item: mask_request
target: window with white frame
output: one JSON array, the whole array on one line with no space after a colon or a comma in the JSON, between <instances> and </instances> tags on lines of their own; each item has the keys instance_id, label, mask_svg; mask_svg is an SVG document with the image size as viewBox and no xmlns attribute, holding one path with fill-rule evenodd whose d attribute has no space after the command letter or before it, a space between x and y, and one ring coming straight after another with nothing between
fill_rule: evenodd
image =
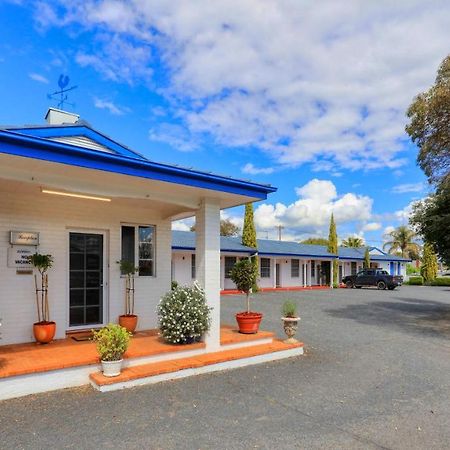
<instances>
[{"instance_id":1,"label":"window with white frame","mask_svg":"<svg viewBox=\"0 0 450 450\"><path fill-rule=\"evenodd\" d=\"M313 260L311 260L311 277L314 278L315 278L315 261Z\"/></svg>"},{"instance_id":2,"label":"window with white frame","mask_svg":"<svg viewBox=\"0 0 450 450\"><path fill-rule=\"evenodd\" d=\"M291 259L291 278L299 278L300 270L300 268L299 259Z\"/></svg>"},{"instance_id":3,"label":"window with white frame","mask_svg":"<svg viewBox=\"0 0 450 450\"><path fill-rule=\"evenodd\" d=\"M131 262L139 269L137 273L138 276L155 276L156 272L155 261L155 226L151 225L122 225L121 230L121 259Z\"/></svg>"},{"instance_id":4,"label":"window with white frame","mask_svg":"<svg viewBox=\"0 0 450 450\"><path fill-rule=\"evenodd\" d=\"M260 277L263 278L270 278L270 258L261 258L260 261Z\"/></svg>"},{"instance_id":5,"label":"window with white frame","mask_svg":"<svg viewBox=\"0 0 450 450\"><path fill-rule=\"evenodd\" d=\"M237 258L235 257L230 257L226 256L225 259L224 275L226 279L230 279L231 277L231 272L233 268L237 261Z\"/></svg>"}]
</instances>

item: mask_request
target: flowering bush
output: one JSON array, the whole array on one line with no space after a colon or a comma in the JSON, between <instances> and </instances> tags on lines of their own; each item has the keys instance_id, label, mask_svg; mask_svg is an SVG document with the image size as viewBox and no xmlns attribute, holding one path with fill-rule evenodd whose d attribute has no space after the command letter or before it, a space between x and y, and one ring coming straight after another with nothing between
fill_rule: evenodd
<instances>
[{"instance_id":1,"label":"flowering bush","mask_svg":"<svg viewBox=\"0 0 450 450\"><path fill-rule=\"evenodd\" d=\"M184 344L200 340L204 333L209 330L211 321L211 308L207 307L204 291L196 282L193 287L176 286L161 299L157 310L159 321L159 326L161 334L166 341L173 344Z\"/></svg>"}]
</instances>

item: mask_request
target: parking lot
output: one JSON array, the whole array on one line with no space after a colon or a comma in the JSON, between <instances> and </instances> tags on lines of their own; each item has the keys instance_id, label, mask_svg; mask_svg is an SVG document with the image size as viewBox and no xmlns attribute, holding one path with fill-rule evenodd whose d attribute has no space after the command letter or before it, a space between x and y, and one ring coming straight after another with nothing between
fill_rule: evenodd
<instances>
[{"instance_id":1,"label":"parking lot","mask_svg":"<svg viewBox=\"0 0 450 450\"><path fill-rule=\"evenodd\" d=\"M166 449L331 448L441 449L450 447L450 288L404 286L394 291L380 291L373 289L266 293L255 295L252 308L265 314L262 328L275 331L283 337L280 309L285 298L297 300L301 319L299 336L306 344L306 356L266 364L101 395L87 388L55 392L0 403L1 448L156 448ZM234 312L244 308L243 296L223 296L222 301L222 322L233 323Z\"/></svg>"}]
</instances>

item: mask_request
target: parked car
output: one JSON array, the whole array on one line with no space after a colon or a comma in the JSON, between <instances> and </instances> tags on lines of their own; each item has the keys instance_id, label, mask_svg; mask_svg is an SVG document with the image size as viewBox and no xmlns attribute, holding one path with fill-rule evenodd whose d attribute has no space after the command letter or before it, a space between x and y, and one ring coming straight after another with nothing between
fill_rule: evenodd
<instances>
[{"instance_id":1,"label":"parked car","mask_svg":"<svg viewBox=\"0 0 450 450\"><path fill-rule=\"evenodd\" d=\"M403 284L403 277L390 275L386 270L372 268L370 269L363 269L356 274L347 276L342 279L342 283L348 288L360 288L364 286L376 286L379 290L387 289L392 290Z\"/></svg>"}]
</instances>

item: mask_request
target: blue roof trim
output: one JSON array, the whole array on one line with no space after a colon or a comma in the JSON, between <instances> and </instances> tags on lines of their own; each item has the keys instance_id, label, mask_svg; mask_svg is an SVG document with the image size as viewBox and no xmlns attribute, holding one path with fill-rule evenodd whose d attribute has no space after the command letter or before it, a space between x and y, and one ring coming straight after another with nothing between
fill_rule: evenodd
<instances>
[{"instance_id":1,"label":"blue roof trim","mask_svg":"<svg viewBox=\"0 0 450 450\"><path fill-rule=\"evenodd\" d=\"M217 175L182 168L141 159L132 158L83 148L40 138L27 136L9 131L0 131L0 152L12 155L64 164L143 178L213 190L251 197L262 200L266 199L268 194L277 191L275 187L224 177Z\"/></svg>"},{"instance_id":2,"label":"blue roof trim","mask_svg":"<svg viewBox=\"0 0 450 450\"><path fill-rule=\"evenodd\" d=\"M71 125L67 126L48 126L28 128L27 127L19 128L15 128L11 131L24 134L28 136L31 136L43 138L55 138L60 137L83 136L93 140L120 155L141 159L145 159L143 156L114 141L101 133L85 125Z\"/></svg>"},{"instance_id":3,"label":"blue roof trim","mask_svg":"<svg viewBox=\"0 0 450 450\"><path fill-rule=\"evenodd\" d=\"M339 256L328 254L330 255L316 254L308 254L286 253L272 253L262 252L258 251L258 256L279 256L287 258L292 257L306 257L315 259L319 258L324 259L324 258L333 259L337 259L338 257Z\"/></svg>"},{"instance_id":4,"label":"blue roof trim","mask_svg":"<svg viewBox=\"0 0 450 450\"><path fill-rule=\"evenodd\" d=\"M249 255L254 253L256 252L252 249L246 250L239 250L233 249L221 248L220 252L228 253L232 253L249 254ZM178 250L195 251L195 247L186 247L176 246L172 246L172 250Z\"/></svg>"}]
</instances>

